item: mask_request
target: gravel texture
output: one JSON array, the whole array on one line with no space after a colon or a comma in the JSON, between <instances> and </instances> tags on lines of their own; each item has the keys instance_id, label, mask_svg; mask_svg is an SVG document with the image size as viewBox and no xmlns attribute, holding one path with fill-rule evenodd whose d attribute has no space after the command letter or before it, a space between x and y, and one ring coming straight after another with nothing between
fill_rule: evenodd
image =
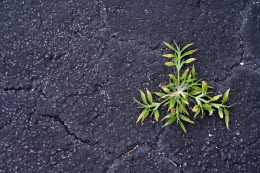
<instances>
[{"instance_id":1,"label":"gravel texture","mask_svg":"<svg viewBox=\"0 0 260 173\"><path fill-rule=\"evenodd\" d=\"M0 5L0 123L0 172L63 172L154 173L163 172L178 173L213 172L230 173L245 172L256 173L260 172L260 121L259 117L260 113L260 2L255 0L225 0L221 1L205 0L165 0L161 1L121 0L72 0L1 0ZM193 42L199 50L194 56L196 72L222 93L231 87L229 104L237 103L230 111L230 128L226 130L224 121L216 115L196 119L196 125L186 124L187 135L177 126L162 128L163 122L156 123L153 119L147 119L144 124L135 124L140 111L132 98L141 99L137 89L159 91L158 84L168 82L168 74L173 73L171 68L164 66L166 59L161 55L170 51L163 46L163 41L171 43L174 38L181 46Z\"/></svg>"}]
</instances>

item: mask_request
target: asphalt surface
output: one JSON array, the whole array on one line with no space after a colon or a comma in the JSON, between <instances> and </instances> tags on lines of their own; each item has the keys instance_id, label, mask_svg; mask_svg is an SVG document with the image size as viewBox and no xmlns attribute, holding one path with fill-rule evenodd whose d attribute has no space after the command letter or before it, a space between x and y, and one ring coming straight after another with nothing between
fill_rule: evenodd
<instances>
[{"instance_id":1,"label":"asphalt surface","mask_svg":"<svg viewBox=\"0 0 260 173\"><path fill-rule=\"evenodd\" d=\"M207 172L236 173L240 172L255 173L260 172L260 103L260 2L255 0L226 0L222 1L206 0L173 0L155 1L99 0L95 1L73 0L47 0L1 0L0 5L0 148L0 172L45 172L80 172L137 173L180 172L184 173ZM182 46L192 42L199 51L193 56L197 59L195 66L198 76L203 77L218 91L222 92L231 87L229 104L237 103L230 111L230 128L226 130L224 121L216 114L210 117L196 118L196 125L186 124L187 135L176 125L162 128L162 122L157 123L152 119L147 119L143 125L135 123L140 112L133 100L134 97L141 99L137 89L159 91L158 84L168 82L168 74L173 72L171 68L163 66L166 61L161 55L170 51L161 43L165 41L171 43L174 38Z\"/></svg>"}]
</instances>

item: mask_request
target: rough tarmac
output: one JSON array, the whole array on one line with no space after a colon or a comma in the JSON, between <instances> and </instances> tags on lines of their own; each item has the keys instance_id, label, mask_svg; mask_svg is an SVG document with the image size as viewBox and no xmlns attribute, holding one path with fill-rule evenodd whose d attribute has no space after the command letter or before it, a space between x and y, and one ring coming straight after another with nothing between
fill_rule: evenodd
<instances>
[{"instance_id":1,"label":"rough tarmac","mask_svg":"<svg viewBox=\"0 0 260 173\"><path fill-rule=\"evenodd\" d=\"M260 2L255 0L225 0L221 1L211 0L170 0L156 1L98 0L94 1L74 0L1 0L0 5L0 163L0 172L34 173L43 172L138 173L194 173L198 172L235 173L241 172L254 173L260 172L260 86ZM163 45L163 41L171 43L174 38L182 46L191 42L199 51L193 56L198 60L194 63L199 78L204 77L216 90L222 92L231 87L229 104L237 103L230 110L230 128L226 130L224 121L217 114L196 119L196 125L186 123L187 135L176 125L162 128L163 122L158 123L152 119L148 119L142 124L135 124L140 111L132 98L141 99L137 89L159 91L158 84L168 82L168 74L173 73L171 68L164 66L166 59L161 55L170 51Z\"/></svg>"}]
</instances>

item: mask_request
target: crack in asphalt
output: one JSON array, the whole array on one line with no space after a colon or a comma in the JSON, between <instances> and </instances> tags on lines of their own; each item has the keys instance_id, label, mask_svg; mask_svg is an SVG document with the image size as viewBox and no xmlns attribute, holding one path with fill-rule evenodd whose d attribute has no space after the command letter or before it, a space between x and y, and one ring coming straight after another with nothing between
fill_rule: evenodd
<instances>
[{"instance_id":1,"label":"crack in asphalt","mask_svg":"<svg viewBox=\"0 0 260 173\"><path fill-rule=\"evenodd\" d=\"M83 143L89 145L89 146L100 150L107 154L111 157L113 157L114 153L110 151L107 149L103 148L97 144L96 143L92 143L88 140L84 139L82 139L75 134L71 132L70 131L68 127L66 126L64 121L63 121L58 117L48 114L45 114L40 116L45 117L51 118L58 122L63 126L65 130L69 135L73 137L77 140L78 140Z\"/></svg>"},{"instance_id":2,"label":"crack in asphalt","mask_svg":"<svg viewBox=\"0 0 260 173\"><path fill-rule=\"evenodd\" d=\"M174 162L170 159L170 157L166 155L161 153L156 147L156 145L149 142L145 142L143 143L137 144L132 148L129 150L128 150L124 153L113 159L106 169L105 170L104 172L106 172L113 167L115 163L123 158L128 156L132 153L135 152L136 148L137 150L138 148L143 146L151 148L151 149L157 153L160 157L167 158L170 163L177 167L183 168L182 167L182 165L180 163Z\"/></svg>"}]
</instances>

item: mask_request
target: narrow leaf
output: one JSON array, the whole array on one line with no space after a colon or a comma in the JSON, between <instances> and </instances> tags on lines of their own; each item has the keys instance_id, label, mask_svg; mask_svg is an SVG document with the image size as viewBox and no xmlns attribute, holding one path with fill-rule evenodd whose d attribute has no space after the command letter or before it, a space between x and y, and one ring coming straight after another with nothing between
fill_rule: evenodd
<instances>
[{"instance_id":1,"label":"narrow leaf","mask_svg":"<svg viewBox=\"0 0 260 173\"><path fill-rule=\"evenodd\" d=\"M168 66L172 66L177 65L173 62L166 62L165 65Z\"/></svg>"},{"instance_id":2,"label":"narrow leaf","mask_svg":"<svg viewBox=\"0 0 260 173\"><path fill-rule=\"evenodd\" d=\"M196 77L195 68L193 64L192 73L193 79L197 78Z\"/></svg>"},{"instance_id":3,"label":"narrow leaf","mask_svg":"<svg viewBox=\"0 0 260 173\"><path fill-rule=\"evenodd\" d=\"M222 95L216 95L218 96L214 96L214 97L210 99L210 103L211 102L218 100Z\"/></svg>"},{"instance_id":4,"label":"narrow leaf","mask_svg":"<svg viewBox=\"0 0 260 173\"><path fill-rule=\"evenodd\" d=\"M140 90L138 91L140 91L143 102L147 105L149 105L147 102L145 94Z\"/></svg>"},{"instance_id":5,"label":"narrow leaf","mask_svg":"<svg viewBox=\"0 0 260 173\"><path fill-rule=\"evenodd\" d=\"M221 119L222 117L223 119L223 111L220 109L218 109L218 113Z\"/></svg>"},{"instance_id":6,"label":"narrow leaf","mask_svg":"<svg viewBox=\"0 0 260 173\"><path fill-rule=\"evenodd\" d=\"M171 124L176 121L176 119L178 118L174 117L172 118L168 121L165 123L163 127L167 126L167 125Z\"/></svg>"},{"instance_id":7,"label":"narrow leaf","mask_svg":"<svg viewBox=\"0 0 260 173\"><path fill-rule=\"evenodd\" d=\"M225 120L226 126L228 129L229 125L229 114L227 109L225 108L224 107Z\"/></svg>"},{"instance_id":8,"label":"narrow leaf","mask_svg":"<svg viewBox=\"0 0 260 173\"><path fill-rule=\"evenodd\" d=\"M185 128L185 127L181 121L179 121L179 123L184 132L187 133L186 129Z\"/></svg>"},{"instance_id":9,"label":"narrow leaf","mask_svg":"<svg viewBox=\"0 0 260 173\"><path fill-rule=\"evenodd\" d=\"M189 47L193 45L195 43L190 43L192 44L189 44L183 47L181 51L182 52L188 48Z\"/></svg>"},{"instance_id":10,"label":"narrow leaf","mask_svg":"<svg viewBox=\"0 0 260 173\"><path fill-rule=\"evenodd\" d=\"M188 55L190 55L197 51L197 49L193 50L191 50L184 53L181 57L182 58Z\"/></svg>"},{"instance_id":11,"label":"narrow leaf","mask_svg":"<svg viewBox=\"0 0 260 173\"><path fill-rule=\"evenodd\" d=\"M169 44L165 42L164 43L165 45L171 49L176 52L178 52L174 47Z\"/></svg>"},{"instance_id":12,"label":"narrow leaf","mask_svg":"<svg viewBox=\"0 0 260 173\"><path fill-rule=\"evenodd\" d=\"M183 115L179 114L180 119L181 119L190 123L194 124L194 122L190 120L190 119Z\"/></svg>"},{"instance_id":13,"label":"narrow leaf","mask_svg":"<svg viewBox=\"0 0 260 173\"><path fill-rule=\"evenodd\" d=\"M159 97L162 97L166 94L158 92L157 92L155 92L153 93Z\"/></svg>"},{"instance_id":14,"label":"narrow leaf","mask_svg":"<svg viewBox=\"0 0 260 173\"><path fill-rule=\"evenodd\" d=\"M138 118L136 123L138 123L143 117L146 113L147 111L147 109L144 109L141 113L139 117Z\"/></svg>"},{"instance_id":15,"label":"narrow leaf","mask_svg":"<svg viewBox=\"0 0 260 173\"><path fill-rule=\"evenodd\" d=\"M228 89L224 95L222 102L222 104L225 104L226 100L227 101L229 94L230 89Z\"/></svg>"},{"instance_id":16,"label":"narrow leaf","mask_svg":"<svg viewBox=\"0 0 260 173\"><path fill-rule=\"evenodd\" d=\"M186 63L190 63L196 60L195 58L191 58L185 61L183 62Z\"/></svg>"},{"instance_id":17,"label":"narrow leaf","mask_svg":"<svg viewBox=\"0 0 260 173\"><path fill-rule=\"evenodd\" d=\"M172 114L169 114L162 119L161 121L162 121L167 118L167 119L172 118L175 116L175 113L170 113Z\"/></svg>"},{"instance_id":18,"label":"narrow leaf","mask_svg":"<svg viewBox=\"0 0 260 173\"><path fill-rule=\"evenodd\" d=\"M147 88L147 96L148 100L152 105L153 101L152 96L149 90Z\"/></svg>"},{"instance_id":19,"label":"narrow leaf","mask_svg":"<svg viewBox=\"0 0 260 173\"><path fill-rule=\"evenodd\" d=\"M170 94L171 93L169 89L166 87L162 87L164 86L161 87L166 93Z\"/></svg>"},{"instance_id":20,"label":"narrow leaf","mask_svg":"<svg viewBox=\"0 0 260 173\"><path fill-rule=\"evenodd\" d=\"M171 58L176 57L172 54L167 54L163 55L164 57Z\"/></svg>"},{"instance_id":21,"label":"narrow leaf","mask_svg":"<svg viewBox=\"0 0 260 173\"><path fill-rule=\"evenodd\" d=\"M189 69L188 67L182 75L181 79L186 79Z\"/></svg>"},{"instance_id":22,"label":"narrow leaf","mask_svg":"<svg viewBox=\"0 0 260 173\"><path fill-rule=\"evenodd\" d=\"M201 109L198 109L195 114L194 117L195 119L196 117L200 112Z\"/></svg>"},{"instance_id":23,"label":"narrow leaf","mask_svg":"<svg viewBox=\"0 0 260 173\"><path fill-rule=\"evenodd\" d=\"M155 117L155 120L158 121L159 117L159 111L157 109L154 113Z\"/></svg>"}]
</instances>

